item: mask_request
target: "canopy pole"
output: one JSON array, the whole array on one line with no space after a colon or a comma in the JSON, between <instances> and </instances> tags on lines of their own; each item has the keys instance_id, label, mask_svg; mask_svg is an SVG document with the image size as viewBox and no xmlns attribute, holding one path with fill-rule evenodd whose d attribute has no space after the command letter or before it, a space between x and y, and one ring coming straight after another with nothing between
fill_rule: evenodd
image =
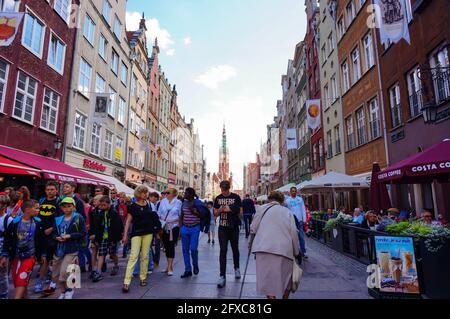
<instances>
[{"instance_id":1,"label":"canopy pole","mask_svg":"<svg viewBox=\"0 0 450 319\"><path fill-rule=\"evenodd\" d=\"M336 193L334 188L332 189L332 193L334 204L334 209L336 210L339 208L337 208Z\"/></svg>"}]
</instances>

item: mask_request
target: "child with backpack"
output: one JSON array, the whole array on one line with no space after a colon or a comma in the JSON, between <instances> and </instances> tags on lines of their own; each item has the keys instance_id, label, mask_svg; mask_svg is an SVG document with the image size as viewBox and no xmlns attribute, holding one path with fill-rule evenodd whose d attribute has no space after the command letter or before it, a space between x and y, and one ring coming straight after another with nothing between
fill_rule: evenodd
<instances>
[{"instance_id":1,"label":"child with backpack","mask_svg":"<svg viewBox=\"0 0 450 319\"><path fill-rule=\"evenodd\" d=\"M27 293L27 289L33 268L37 259L41 259L42 262L45 258L45 241L43 228L40 219L36 217L39 213L39 203L34 200L24 200L21 207L23 214L22 216L16 216L9 225L4 235L4 240L0 260L0 267L5 267L8 259L11 260L11 273L15 289L15 299L24 299Z\"/></svg>"},{"instance_id":2,"label":"child with backpack","mask_svg":"<svg viewBox=\"0 0 450 319\"><path fill-rule=\"evenodd\" d=\"M71 197L66 197L60 201L60 207L63 212L63 215L55 218L54 231L52 235L57 244L56 245L52 276L54 282L58 282L59 286L61 290L61 294L58 299L72 299L74 293L73 289L67 287L67 279L69 274L67 270L69 266L78 263L78 253L83 247L85 243L87 234L85 222L83 217L75 211L76 204L74 199Z\"/></svg>"}]
</instances>

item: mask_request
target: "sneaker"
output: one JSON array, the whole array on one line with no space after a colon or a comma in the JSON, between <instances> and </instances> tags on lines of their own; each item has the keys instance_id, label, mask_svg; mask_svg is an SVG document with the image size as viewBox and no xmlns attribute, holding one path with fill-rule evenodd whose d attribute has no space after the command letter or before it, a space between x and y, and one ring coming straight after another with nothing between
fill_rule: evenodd
<instances>
[{"instance_id":1,"label":"sneaker","mask_svg":"<svg viewBox=\"0 0 450 319\"><path fill-rule=\"evenodd\" d=\"M111 272L111 276L115 276L117 275L119 270L119 266L117 265L118 266L114 266Z\"/></svg>"},{"instance_id":2,"label":"sneaker","mask_svg":"<svg viewBox=\"0 0 450 319\"><path fill-rule=\"evenodd\" d=\"M308 256L305 254L303 254L302 258L303 256L303 259L308 259Z\"/></svg>"},{"instance_id":3,"label":"sneaker","mask_svg":"<svg viewBox=\"0 0 450 319\"><path fill-rule=\"evenodd\" d=\"M167 274L169 276L173 276L173 271L168 271Z\"/></svg>"},{"instance_id":4,"label":"sneaker","mask_svg":"<svg viewBox=\"0 0 450 319\"><path fill-rule=\"evenodd\" d=\"M101 269L102 273L107 271L107 265L105 260L104 264L103 264Z\"/></svg>"},{"instance_id":5,"label":"sneaker","mask_svg":"<svg viewBox=\"0 0 450 319\"><path fill-rule=\"evenodd\" d=\"M197 266L192 267L194 268L193 271L194 275L198 275L199 273L199 267Z\"/></svg>"},{"instance_id":6,"label":"sneaker","mask_svg":"<svg viewBox=\"0 0 450 319\"><path fill-rule=\"evenodd\" d=\"M44 290L43 286L44 286L42 281L40 280L39 279L36 283L34 290L34 293L39 294L43 292Z\"/></svg>"},{"instance_id":7,"label":"sneaker","mask_svg":"<svg viewBox=\"0 0 450 319\"><path fill-rule=\"evenodd\" d=\"M216 244L215 243L214 239L213 241L212 239L212 245Z\"/></svg>"},{"instance_id":8,"label":"sneaker","mask_svg":"<svg viewBox=\"0 0 450 319\"><path fill-rule=\"evenodd\" d=\"M181 277L182 279L187 278L192 276L192 272L188 271L186 271L186 273L185 271L183 275L181 275Z\"/></svg>"},{"instance_id":9,"label":"sneaker","mask_svg":"<svg viewBox=\"0 0 450 319\"><path fill-rule=\"evenodd\" d=\"M65 299L73 299L74 291L73 289L67 289L65 292Z\"/></svg>"},{"instance_id":10,"label":"sneaker","mask_svg":"<svg viewBox=\"0 0 450 319\"><path fill-rule=\"evenodd\" d=\"M96 272L94 275L93 279L91 280L95 283L96 283L104 279L104 278L100 273Z\"/></svg>"},{"instance_id":11,"label":"sneaker","mask_svg":"<svg viewBox=\"0 0 450 319\"><path fill-rule=\"evenodd\" d=\"M96 272L95 271L91 271L90 276L89 274L89 279L93 279Z\"/></svg>"},{"instance_id":12,"label":"sneaker","mask_svg":"<svg viewBox=\"0 0 450 319\"><path fill-rule=\"evenodd\" d=\"M61 295L56 299L60 300L65 299L65 292L61 293Z\"/></svg>"},{"instance_id":13,"label":"sneaker","mask_svg":"<svg viewBox=\"0 0 450 319\"><path fill-rule=\"evenodd\" d=\"M51 282L47 288L43 290L43 293L47 295L51 295L52 294L56 291L56 287L57 287L56 283L52 282Z\"/></svg>"},{"instance_id":14,"label":"sneaker","mask_svg":"<svg viewBox=\"0 0 450 319\"><path fill-rule=\"evenodd\" d=\"M147 274L149 275L153 273L153 270L148 270L148 273Z\"/></svg>"},{"instance_id":15,"label":"sneaker","mask_svg":"<svg viewBox=\"0 0 450 319\"><path fill-rule=\"evenodd\" d=\"M224 288L226 284L226 280L225 276L220 276L219 281L218 279L217 287L220 288Z\"/></svg>"},{"instance_id":16,"label":"sneaker","mask_svg":"<svg viewBox=\"0 0 450 319\"><path fill-rule=\"evenodd\" d=\"M239 269L235 269L235 279L240 279L241 278L241 274Z\"/></svg>"},{"instance_id":17,"label":"sneaker","mask_svg":"<svg viewBox=\"0 0 450 319\"><path fill-rule=\"evenodd\" d=\"M212 241L208 239L207 244L210 244L211 242Z\"/></svg>"}]
</instances>

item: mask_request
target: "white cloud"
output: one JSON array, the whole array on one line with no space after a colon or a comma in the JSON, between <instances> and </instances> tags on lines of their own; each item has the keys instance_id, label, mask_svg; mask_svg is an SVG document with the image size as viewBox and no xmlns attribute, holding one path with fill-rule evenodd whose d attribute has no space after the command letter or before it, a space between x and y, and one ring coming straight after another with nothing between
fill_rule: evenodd
<instances>
[{"instance_id":1,"label":"white cloud","mask_svg":"<svg viewBox=\"0 0 450 319\"><path fill-rule=\"evenodd\" d=\"M214 66L210 68L204 73L200 75L194 79L195 82L213 90L217 89L219 84L227 81L237 75L237 71L234 67L227 65L217 65L219 66Z\"/></svg>"},{"instance_id":2,"label":"white cloud","mask_svg":"<svg viewBox=\"0 0 450 319\"><path fill-rule=\"evenodd\" d=\"M183 39L185 45L188 46L192 43L192 41L191 37L186 37L185 39L184 37L184 41Z\"/></svg>"},{"instance_id":3,"label":"white cloud","mask_svg":"<svg viewBox=\"0 0 450 319\"><path fill-rule=\"evenodd\" d=\"M147 33L147 40L150 47L152 46L156 37L158 38L158 44L161 49L165 51L169 56L169 50L173 56L174 50L172 47L175 43L169 31L161 27L159 20L155 18L151 18L146 20ZM138 29L142 14L138 12L126 12L126 25L127 31L133 31Z\"/></svg>"},{"instance_id":4,"label":"white cloud","mask_svg":"<svg viewBox=\"0 0 450 319\"><path fill-rule=\"evenodd\" d=\"M169 56L174 56L175 52L175 50L174 49L170 49L166 51L166 54Z\"/></svg>"}]
</instances>

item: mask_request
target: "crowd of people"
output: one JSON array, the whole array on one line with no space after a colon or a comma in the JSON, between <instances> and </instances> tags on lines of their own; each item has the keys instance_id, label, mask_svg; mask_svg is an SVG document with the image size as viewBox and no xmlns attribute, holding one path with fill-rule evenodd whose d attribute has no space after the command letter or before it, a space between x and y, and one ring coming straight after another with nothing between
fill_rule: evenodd
<instances>
[{"instance_id":1,"label":"crowd of people","mask_svg":"<svg viewBox=\"0 0 450 319\"><path fill-rule=\"evenodd\" d=\"M284 195L277 193L271 194L271 202L280 204L279 209L273 209L275 215L263 222L259 215L265 206L258 206L248 195L242 200L240 196L230 191L231 186L228 180L220 183L221 193L211 202L200 201L193 188L187 188L181 197L175 189L169 189L161 194L150 192L146 186L137 186L132 198L123 193L96 186L93 195L76 193L76 184L69 182L61 184L50 180L45 186L45 196L37 200L31 198L30 192L25 185L17 189L7 188L0 194L0 299L8 298L10 280L15 288L15 299L27 298L30 279L35 268L38 276L32 293L49 296L58 291L58 299L72 299L75 291L66 284L74 264L83 272L89 272L89 278L94 283L100 282L107 271L107 257L112 261L111 276L119 275L119 257L128 258L121 292L128 294L133 277L138 277L140 286L146 286L148 276L159 266L161 251L167 260L165 269L161 271L168 276L174 276L175 246L181 241L185 269L180 278L187 278L200 273L198 253L200 232L208 234L208 245L214 245L217 236L220 248L218 288L224 288L226 283L228 245L232 247L234 278L241 279L239 245L240 229L245 227L245 235L254 246L248 251L255 253L258 267L258 292L275 298L283 285L283 294L286 298L284 283L289 280L289 262L305 257L304 231L307 221L305 205L293 188L290 197L284 202ZM273 247L267 243L265 237L272 236L278 224L272 222L269 228L266 223L278 218L277 213L281 208L288 219L283 219L279 227L292 227L279 230L287 235L273 242ZM270 277L267 266L272 267L281 262L282 284L272 285L281 278ZM272 255L281 247L286 260L278 260ZM295 234L291 250L284 242Z\"/></svg>"}]
</instances>

